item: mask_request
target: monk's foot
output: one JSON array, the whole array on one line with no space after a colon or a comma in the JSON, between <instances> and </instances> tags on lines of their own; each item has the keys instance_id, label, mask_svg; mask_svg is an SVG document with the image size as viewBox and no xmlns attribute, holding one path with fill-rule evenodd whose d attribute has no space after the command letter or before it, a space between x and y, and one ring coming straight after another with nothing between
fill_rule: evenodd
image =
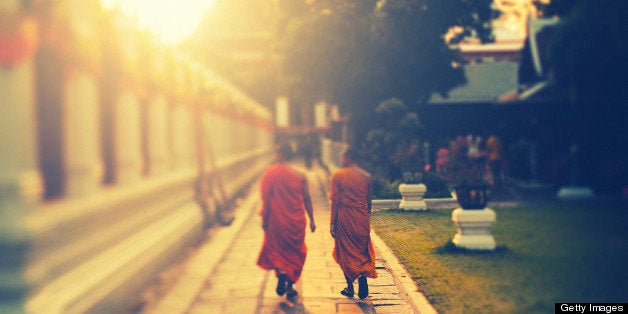
<instances>
[{"instance_id":1,"label":"monk's foot","mask_svg":"<svg viewBox=\"0 0 628 314\"><path fill-rule=\"evenodd\" d=\"M354 296L354 291L347 288L344 288L340 293L345 296L351 298L355 297Z\"/></svg>"},{"instance_id":2,"label":"monk's foot","mask_svg":"<svg viewBox=\"0 0 628 314\"><path fill-rule=\"evenodd\" d=\"M361 300L362 299L366 298L368 295L368 288L367 279L365 276L361 276L359 277L358 278L359 289L358 296Z\"/></svg>"},{"instance_id":3,"label":"monk's foot","mask_svg":"<svg viewBox=\"0 0 628 314\"><path fill-rule=\"evenodd\" d=\"M278 281L276 289L276 293L280 296L284 295L286 291L286 284L287 278L286 274L280 274L278 277Z\"/></svg>"},{"instance_id":4,"label":"monk's foot","mask_svg":"<svg viewBox=\"0 0 628 314\"><path fill-rule=\"evenodd\" d=\"M288 298L292 298L298 295L298 292L293 288L293 284L292 282L288 282L286 290L286 297Z\"/></svg>"}]
</instances>

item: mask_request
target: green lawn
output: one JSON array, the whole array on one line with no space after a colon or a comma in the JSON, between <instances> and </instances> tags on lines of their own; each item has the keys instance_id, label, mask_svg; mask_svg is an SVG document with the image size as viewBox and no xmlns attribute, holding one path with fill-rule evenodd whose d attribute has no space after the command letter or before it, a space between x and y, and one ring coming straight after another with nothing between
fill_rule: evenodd
<instances>
[{"instance_id":1,"label":"green lawn","mask_svg":"<svg viewBox=\"0 0 628 314\"><path fill-rule=\"evenodd\" d=\"M491 206L497 214L497 221L491 230L499 247L491 253L465 252L456 249L450 241L457 231L450 218L452 209L437 209L425 211L410 211L390 210L374 212L371 219L373 228L395 253L418 284L419 288L440 313L553 313L554 302L628 302L628 209L621 205L607 203L603 205L579 205L560 203L511 206Z\"/></svg>"}]
</instances>

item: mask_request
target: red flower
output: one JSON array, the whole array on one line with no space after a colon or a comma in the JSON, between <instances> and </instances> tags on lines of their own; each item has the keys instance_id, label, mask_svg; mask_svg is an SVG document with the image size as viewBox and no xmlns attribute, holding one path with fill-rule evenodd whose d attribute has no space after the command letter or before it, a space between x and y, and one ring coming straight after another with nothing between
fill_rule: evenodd
<instances>
[{"instance_id":1,"label":"red flower","mask_svg":"<svg viewBox=\"0 0 628 314\"><path fill-rule=\"evenodd\" d=\"M460 136L449 143L449 149L445 148L441 148L437 153L436 169L439 173L442 179L453 186L467 185L476 186L492 184L492 178L488 162L488 157L486 152L480 150L481 139L470 136L465 137Z\"/></svg>"}]
</instances>

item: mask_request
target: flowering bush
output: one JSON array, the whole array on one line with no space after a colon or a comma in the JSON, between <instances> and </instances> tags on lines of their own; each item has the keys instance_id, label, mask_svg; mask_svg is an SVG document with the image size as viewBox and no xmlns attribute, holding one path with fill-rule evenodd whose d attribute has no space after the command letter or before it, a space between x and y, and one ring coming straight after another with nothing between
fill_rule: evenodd
<instances>
[{"instance_id":1,"label":"flowering bush","mask_svg":"<svg viewBox=\"0 0 628 314\"><path fill-rule=\"evenodd\" d=\"M492 177L488 161L488 156L486 152L480 150L481 139L470 136L465 137L461 136L450 142L449 148L440 148L437 153L436 170L444 181L453 186L484 186L492 184Z\"/></svg>"}]
</instances>

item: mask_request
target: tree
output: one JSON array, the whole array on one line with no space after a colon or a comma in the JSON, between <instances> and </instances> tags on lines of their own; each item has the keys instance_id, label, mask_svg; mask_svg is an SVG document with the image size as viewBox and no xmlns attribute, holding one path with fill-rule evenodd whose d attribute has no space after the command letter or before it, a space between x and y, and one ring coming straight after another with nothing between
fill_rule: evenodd
<instances>
[{"instance_id":1,"label":"tree","mask_svg":"<svg viewBox=\"0 0 628 314\"><path fill-rule=\"evenodd\" d=\"M627 114L628 92L625 85L628 80L627 64L628 46L623 39L628 30L624 15L628 8L628 2L621 0L606 1L602 2L591 0L571 0L569 1L558 1L546 8L545 15L558 14L561 19L552 37L552 41L548 50L548 61L554 81L559 88L568 91L572 124L570 132L572 136L570 146L573 142L578 145L582 156L582 169L588 179L602 185L626 184L627 150L622 146L626 143L625 118Z\"/></svg>"},{"instance_id":2,"label":"tree","mask_svg":"<svg viewBox=\"0 0 628 314\"><path fill-rule=\"evenodd\" d=\"M416 113L410 112L404 102L399 99L393 98L381 102L375 109L378 123L367 133L365 144L362 150L370 158L367 162L367 166L371 172L378 176L384 177L392 181L403 179L404 172L419 173L423 167L420 133L422 126Z\"/></svg>"},{"instance_id":3,"label":"tree","mask_svg":"<svg viewBox=\"0 0 628 314\"><path fill-rule=\"evenodd\" d=\"M350 121L367 122L376 105L383 100L395 97L401 99L413 111L420 105L426 103L434 92L445 94L452 88L465 83L464 73L455 51L451 50L443 37L456 25L462 28L456 39L471 35L486 41L491 41L490 21L494 16L491 6L492 0L382 0L378 1L338 0L311 0L307 14L300 10L299 18L284 24L286 36L282 51L284 57L283 68L290 80L288 90L306 103L322 99L337 103L354 118ZM357 140L363 138L367 131L354 124L352 128L355 132Z\"/></svg>"}]
</instances>

